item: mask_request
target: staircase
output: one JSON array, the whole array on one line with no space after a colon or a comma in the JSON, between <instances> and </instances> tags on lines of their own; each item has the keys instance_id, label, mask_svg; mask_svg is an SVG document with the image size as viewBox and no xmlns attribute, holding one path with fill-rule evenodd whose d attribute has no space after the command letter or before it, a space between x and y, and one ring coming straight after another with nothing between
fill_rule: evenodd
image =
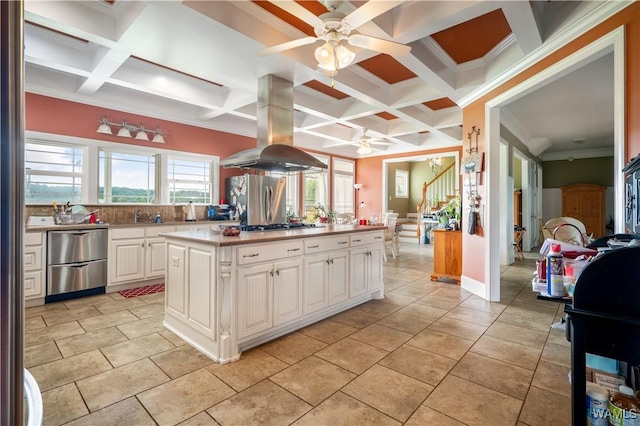
<instances>
[{"instance_id":1,"label":"staircase","mask_svg":"<svg viewBox=\"0 0 640 426\"><path fill-rule=\"evenodd\" d=\"M429 182L423 183L423 194L421 203L417 206L416 213L408 214L406 221L399 220L402 225L402 230L399 234L400 241L413 243L418 242L419 233L418 230L418 221L423 213L436 213L450 201L456 197L455 192L457 179L459 178L456 172L455 162L443 170Z\"/></svg>"}]
</instances>

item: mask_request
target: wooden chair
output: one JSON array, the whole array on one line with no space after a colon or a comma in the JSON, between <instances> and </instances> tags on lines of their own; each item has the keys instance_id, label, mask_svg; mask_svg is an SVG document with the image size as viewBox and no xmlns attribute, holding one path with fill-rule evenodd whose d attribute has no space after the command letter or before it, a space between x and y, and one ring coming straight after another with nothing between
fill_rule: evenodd
<instances>
[{"instance_id":1,"label":"wooden chair","mask_svg":"<svg viewBox=\"0 0 640 426\"><path fill-rule=\"evenodd\" d=\"M386 252L388 247L390 247L393 258L396 258L397 254L398 242L398 234L396 228L397 224L397 220L399 215L398 213L387 213L383 215L383 222L386 226L385 232L385 236L383 256L384 261L388 260L387 259Z\"/></svg>"},{"instance_id":2,"label":"wooden chair","mask_svg":"<svg viewBox=\"0 0 640 426\"><path fill-rule=\"evenodd\" d=\"M514 233L514 240L513 244L516 260L524 260L524 254L523 254L521 245L522 243L522 239L526 231L524 230L515 230Z\"/></svg>"}]
</instances>

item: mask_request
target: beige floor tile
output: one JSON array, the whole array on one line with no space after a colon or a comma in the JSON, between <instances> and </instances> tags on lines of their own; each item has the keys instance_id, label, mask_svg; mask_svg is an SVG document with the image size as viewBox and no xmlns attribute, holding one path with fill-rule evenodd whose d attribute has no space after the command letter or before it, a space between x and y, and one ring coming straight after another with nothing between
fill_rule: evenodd
<instances>
[{"instance_id":1,"label":"beige floor tile","mask_svg":"<svg viewBox=\"0 0 640 426\"><path fill-rule=\"evenodd\" d=\"M394 304L388 303L383 300L372 300L355 307L355 309L375 315L380 317L388 315L400 309L400 307Z\"/></svg>"},{"instance_id":2,"label":"beige floor tile","mask_svg":"<svg viewBox=\"0 0 640 426\"><path fill-rule=\"evenodd\" d=\"M347 337L314 354L323 359L357 374L360 374L387 355L387 351L372 346Z\"/></svg>"},{"instance_id":3,"label":"beige floor tile","mask_svg":"<svg viewBox=\"0 0 640 426\"><path fill-rule=\"evenodd\" d=\"M495 302L490 302L480 298L476 296L472 296L461 302L459 306L461 307L484 311L487 312L497 314L501 313L507 306L506 304Z\"/></svg>"},{"instance_id":4,"label":"beige floor tile","mask_svg":"<svg viewBox=\"0 0 640 426\"><path fill-rule=\"evenodd\" d=\"M496 321L499 322L521 327L522 328L526 328L545 333L549 331L550 327L553 322L553 317L542 319L538 318L534 315L528 315L520 313L508 312L503 312Z\"/></svg>"},{"instance_id":5,"label":"beige floor tile","mask_svg":"<svg viewBox=\"0 0 640 426\"><path fill-rule=\"evenodd\" d=\"M331 344L355 332L359 329L341 323L329 320L324 320L311 325L300 330L300 333L328 344Z\"/></svg>"},{"instance_id":6,"label":"beige floor tile","mask_svg":"<svg viewBox=\"0 0 640 426\"><path fill-rule=\"evenodd\" d=\"M138 297L138 299L142 300L147 304L159 304L163 305L165 301L165 292L158 292L160 293L148 294L150 295L145 295Z\"/></svg>"},{"instance_id":7,"label":"beige floor tile","mask_svg":"<svg viewBox=\"0 0 640 426\"><path fill-rule=\"evenodd\" d=\"M407 333L380 325L376 324L373 324L353 334L349 337L351 338L390 352L392 351L413 337L412 334Z\"/></svg>"},{"instance_id":8,"label":"beige floor tile","mask_svg":"<svg viewBox=\"0 0 640 426\"><path fill-rule=\"evenodd\" d=\"M150 426L155 426L156 424L140 403L135 397L130 397L107 407L80 418L67 424L67 426L104 426L121 425Z\"/></svg>"},{"instance_id":9,"label":"beige floor tile","mask_svg":"<svg viewBox=\"0 0 640 426\"><path fill-rule=\"evenodd\" d=\"M58 349L58 346L53 342L49 342L39 345L32 346L25 348L24 353L25 367L30 368L39 365L62 359L62 355Z\"/></svg>"},{"instance_id":10,"label":"beige floor tile","mask_svg":"<svg viewBox=\"0 0 640 426\"><path fill-rule=\"evenodd\" d=\"M426 383L435 386L446 376L456 363L455 360L419 349L408 345L404 345L397 349L382 360L378 364L389 368Z\"/></svg>"},{"instance_id":11,"label":"beige floor tile","mask_svg":"<svg viewBox=\"0 0 640 426\"><path fill-rule=\"evenodd\" d=\"M475 383L522 400L524 400L533 376L533 371L497 360L470 352L466 354L454 368L451 372L451 374Z\"/></svg>"},{"instance_id":12,"label":"beige floor tile","mask_svg":"<svg viewBox=\"0 0 640 426\"><path fill-rule=\"evenodd\" d=\"M390 292L385 294L384 302L400 306L405 306L410 304L414 302L419 299L413 297L404 295L397 293L392 293Z\"/></svg>"},{"instance_id":13,"label":"beige floor tile","mask_svg":"<svg viewBox=\"0 0 640 426\"><path fill-rule=\"evenodd\" d=\"M173 344L158 334L155 333L150 335L141 337L137 339L115 344L102 348L102 352L112 365L116 367L153 355L175 348Z\"/></svg>"},{"instance_id":14,"label":"beige floor tile","mask_svg":"<svg viewBox=\"0 0 640 426\"><path fill-rule=\"evenodd\" d=\"M55 303L51 303L43 305L36 306L25 308L25 318L30 318L43 315L43 314L50 313L57 311L66 311L67 307L61 302L57 302Z\"/></svg>"},{"instance_id":15,"label":"beige floor tile","mask_svg":"<svg viewBox=\"0 0 640 426\"><path fill-rule=\"evenodd\" d=\"M140 401L158 424L163 425L179 423L234 395L234 391L206 369L201 369L136 395Z\"/></svg>"},{"instance_id":16,"label":"beige floor tile","mask_svg":"<svg viewBox=\"0 0 640 426\"><path fill-rule=\"evenodd\" d=\"M85 333L85 330L76 322L68 322L44 328L39 328L25 333L25 347L28 347L38 345L71 336L73 336Z\"/></svg>"},{"instance_id":17,"label":"beige floor tile","mask_svg":"<svg viewBox=\"0 0 640 426\"><path fill-rule=\"evenodd\" d=\"M417 300L415 303L443 309L449 310L456 306L460 303L459 301L450 299L451 298L446 298L435 296L432 293Z\"/></svg>"},{"instance_id":18,"label":"beige floor tile","mask_svg":"<svg viewBox=\"0 0 640 426\"><path fill-rule=\"evenodd\" d=\"M143 359L78 381L77 384L90 411L95 411L137 394L141 392L169 381L169 377L159 368L148 359Z\"/></svg>"},{"instance_id":19,"label":"beige floor tile","mask_svg":"<svg viewBox=\"0 0 640 426\"><path fill-rule=\"evenodd\" d=\"M418 409L409 419L405 424L407 426L424 426L428 425L441 426L464 426L464 424L454 419L423 405L418 408Z\"/></svg>"},{"instance_id":20,"label":"beige floor tile","mask_svg":"<svg viewBox=\"0 0 640 426\"><path fill-rule=\"evenodd\" d=\"M352 380L356 375L346 370L326 361L314 356L311 356L270 377L270 380L281 386L311 405L316 406Z\"/></svg>"},{"instance_id":21,"label":"beige floor tile","mask_svg":"<svg viewBox=\"0 0 640 426\"><path fill-rule=\"evenodd\" d=\"M129 298L102 303L96 305L97 309L104 314L130 309L139 306L144 306L145 304L141 299L133 297L135 298Z\"/></svg>"},{"instance_id":22,"label":"beige floor tile","mask_svg":"<svg viewBox=\"0 0 640 426\"><path fill-rule=\"evenodd\" d=\"M401 423L355 399L341 392L337 392L332 396L317 407L310 411L293 425L308 425L312 426L325 425L400 425Z\"/></svg>"},{"instance_id":23,"label":"beige floor tile","mask_svg":"<svg viewBox=\"0 0 640 426\"><path fill-rule=\"evenodd\" d=\"M539 388L560 394L571 398L571 386L568 379L568 375L571 369L567 367L543 361L540 361L536 370L531 385Z\"/></svg>"},{"instance_id":24,"label":"beige floor tile","mask_svg":"<svg viewBox=\"0 0 640 426\"><path fill-rule=\"evenodd\" d=\"M106 371L112 369L108 361L98 350L89 352L30 368L29 370L36 380L42 392Z\"/></svg>"},{"instance_id":25,"label":"beige floor tile","mask_svg":"<svg viewBox=\"0 0 640 426\"><path fill-rule=\"evenodd\" d=\"M466 321L471 323L480 325L489 326L495 321L498 316L498 314L457 306L447 313L446 317L462 321Z\"/></svg>"},{"instance_id":26,"label":"beige floor tile","mask_svg":"<svg viewBox=\"0 0 640 426\"><path fill-rule=\"evenodd\" d=\"M416 298L420 298L432 293L436 289L428 289L412 286L410 284L395 289L390 293L397 294Z\"/></svg>"},{"instance_id":27,"label":"beige floor tile","mask_svg":"<svg viewBox=\"0 0 640 426\"><path fill-rule=\"evenodd\" d=\"M519 420L530 426L545 426L552 425L556 426L571 425L571 398L532 386L530 389L522 409Z\"/></svg>"},{"instance_id":28,"label":"beige floor tile","mask_svg":"<svg viewBox=\"0 0 640 426\"><path fill-rule=\"evenodd\" d=\"M503 322L497 321L490 326L485 335L537 348L542 349L546 341L548 333L543 332L505 323Z\"/></svg>"},{"instance_id":29,"label":"beige floor tile","mask_svg":"<svg viewBox=\"0 0 640 426\"><path fill-rule=\"evenodd\" d=\"M166 373L170 378L174 379L183 375L213 364L213 361L197 350L189 345L184 345L177 348L166 351L150 357L150 359Z\"/></svg>"},{"instance_id":30,"label":"beige floor tile","mask_svg":"<svg viewBox=\"0 0 640 426\"><path fill-rule=\"evenodd\" d=\"M397 312L401 314L412 316L423 319L427 320L434 321L446 314L447 310L413 303L413 304L405 307L398 311Z\"/></svg>"},{"instance_id":31,"label":"beige floor tile","mask_svg":"<svg viewBox=\"0 0 640 426\"><path fill-rule=\"evenodd\" d=\"M376 324L391 328L414 335L421 331L433 322L432 321L396 312L379 320Z\"/></svg>"},{"instance_id":32,"label":"beige floor tile","mask_svg":"<svg viewBox=\"0 0 640 426\"><path fill-rule=\"evenodd\" d=\"M365 327L379 320L383 316L379 315L375 315L355 309L351 309L346 311L330 317L330 320L338 322L347 325L360 329Z\"/></svg>"},{"instance_id":33,"label":"beige floor tile","mask_svg":"<svg viewBox=\"0 0 640 426\"><path fill-rule=\"evenodd\" d=\"M219 425L206 411L198 414L188 419L183 422L179 423L179 426L214 426Z\"/></svg>"},{"instance_id":34,"label":"beige floor tile","mask_svg":"<svg viewBox=\"0 0 640 426\"><path fill-rule=\"evenodd\" d=\"M270 343L265 344L259 347L263 351L289 364L292 364L305 358L327 346L327 344L297 332L282 337Z\"/></svg>"},{"instance_id":35,"label":"beige floor tile","mask_svg":"<svg viewBox=\"0 0 640 426\"><path fill-rule=\"evenodd\" d=\"M37 329L43 328L47 326L44 321L42 316L34 316L32 317L27 317L24 322L24 328L27 332L32 330Z\"/></svg>"},{"instance_id":36,"label":"beige floor tile","mask_svg":"<svg viewBox=\"0 0 640 426\"><path fill-rule=\"evenodd\" d=\"M375 365L341 389L345 393L401 422L406 421L425 399L433 389L432 386L380 365Z\"/></svg>"},{"instance_id":37,"label":"beige floor tile","mask_svg":"<svg viewBox=\"0 0 640 426\"><path fill-rule=\"evenodd\" d=\"M442 382L428 397L424 404L429 407L442 413L446 413L457 420L470 425L512 425L516 422L522 405L522 401L512 397L457 377L449 375Z\"/></svg>"},{"instance_id":38,"label":"beige floor tile","mask_svg":"<svg viewBox=\"0 0 640 426\"><path fill-rule=\"evenodd\" d=\"M539 349L484 335L478 341L470 350L472 352L522 367L531 370L535 370L542 351Z\"/></svg>"},{"instance_id":39,"label":"beige floor tile","mask_svg":"<svg viewBox=\"0 0 640 426\"><path fill-rule=\"evenodd\" d=\"M139 318L142 319L164 314L164 305L161 303L155 303L153 304L143 305L134 307L129 309L129 313L130 312Z\"/></svg>"},{"instance_id":40,"label":"beige floor tile","mask_svg":"<svg viewBox=\"0 0 640 426\"><path fill-rule=\"evenodd\" d=\"M468 322L458 320L444 316L440 318L428 327L429 329L466 339L476 341L487 329L487 327L482 325L472 324Z\"/></svg>"},{"instance_id":41,"label":"beige floor tile","mask_svg":"<svg viewBox=\"0 0 640 426\"><path fill-rule=\"evenodd\" d=\"M116 327L130 339L135 339L147 335L165 330L163 324L164 318L164 314L163 314L119 325Z\"/></svg>"},{"instance_id":42,"label":"beige floor tile","mask_svg":"<svg viewBox=\"0 0 640 426\"><path fill-rule=\"evenodd\" d=\"M97 316L102 314L93 306L85 306L65 311L58 311L41 315L47 326L69 322Z\"/></svg>"},{"instance_id":43,"label":"beige floor tile","mask_svg":"<svg viewBox=\"0 0 640 426\"><path fill-rule=\"evenodd\" d=\"M89 413L78 390L74 384L71 383L42 393L43 415L42 424L48 426L61 425Z\"/></svg>"},{"instance_id":44,"label":"beige floor tile","mask_svg":"<svg viewBox=\"0 0 640 426\"><path fill-rule=\"evenodd\" d=\"M288 364L278 359L259 349L253 349L243 353L238 361L226 364L214 363L206 368L236 391L241 391L288 367Z\"/></svg>"},{"instance_id":45,"label":"beige floor tile","mask_svg":"<svg viewBox=\"0 0 640 426\"><path fill-rule=\"evenodd\" d=\"M541 360L559 365L570 368L571 366L571 348L564 345L560 345L552 343L547 343L544 348L542 353Z\"/></svg>"},{"instance_id":46,"label":"beige floor tile","mask_svg":"<svg viewBox=\"0 0 640 426\"><path fill-rule=\"evenodd\" d=\"M431 293L430 296L447 299L458 302L462 302L473 294L465 290L458 286L447 285L449 286L444 286Z\"/></svg>"},{"instance_id":47,"label":"beige floor tile","mask_svg":"<svg viewBox=\"0 0 640 426\"><path fill-rule=\"evenodd\" d=\"M139 320L137 317L128 311L123 310L87 319L80 320L80 325L87 331L93 331Z\"/></svg>"},{"instance_id":48,"label":"beige floor tile","mask_svg":"<svg viewBox=\"0 0 640 426\"><path fill-rule=\"evenodd\" d=\"M419 333L408 342L407 345L417 347L439 355L458 360L465 354L474 343L473 341L457 337L427 328Z\"/></svg>"},{"instance_id":49,"label":"beige floor tile","mask_svg":"<svg viewBox=\"0 0 640 426\"><path fill-rule=\"evenodd\" d=\"M552 343L557 344L563 346L569 347L571 346L571 342L567 340L566 335L564 330L562 330L550 329L549 334L547 341L548 343Z\"/></svg>"},{"instance_id":50,"label":"beige floor tile","mask_svg":"<svg viewBox=\"0 0 640 426\"><path fill-rule=\"evenodd\" d=\"M62 302L55 302L61 304L67 309L74 309L85 306L92 305L98 305L98 304L111 302L114 300L110 294L102 294L90 296L70 299Z\"/></svg>"},{"instance_id":51,"label":"beige floor tile","mask_svg":"<svg viewBox=\"0 0 640 426\"><path fill-rule=\"evenodd\" d=\"M207 410L210 415L221 425L272 425L289 424L299 418L311 409L310 405L283 389L269 380L265 380L239 393Z\"/></svg>"},{"instance_id":52,"label":"beige floor tile","mask_svg":"<svg viewBox=\"0 0 640 426\"><path fill-rule=\"evenodd\" d=\"M75 336L65 338L57 340L56 342L63 356L67 357L122 342L129 340L115 327L110 327Z\"/></svg>"},{"instance_id":53,"label":"beige floor tile","mask_svg":"<svg viewBox=\"0 0 640 426\"><path fill-rule=\"evenodd\" d=\"M166 330L164 330L158 333L176 346L180 346L188 344L187 343L179 337L170 331L165 329Z\"/></svg>"}]
</instances>

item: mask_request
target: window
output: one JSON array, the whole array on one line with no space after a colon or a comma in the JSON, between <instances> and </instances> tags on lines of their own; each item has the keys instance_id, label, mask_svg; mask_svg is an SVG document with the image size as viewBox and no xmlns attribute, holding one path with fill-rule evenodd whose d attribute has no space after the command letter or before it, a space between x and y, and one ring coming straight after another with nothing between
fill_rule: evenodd
<instances>
[{"instance_id":1,"label":"window","mask_svg":"<svg viewBox=\"0 0 640 426\"><path fill-rule=\"evenodd\" d=\"M169 203L185 203L191 201L197 204L211 204L212 196L211 190L212 186L211 177L211 162L207 161L198 161L169 156L167 165L168 173L167 173L169 197Z\"/></svg>"},{"instance_id":2,"label":"window","mask_svg":"<svg viewBox=\"0 0 640 426\"><path fill-rule=\"evenodd\" d=\"M304 196L303 205L303 212L307 212L317 205L320 204L327 206L329 201L328 194L328 171L324 168L322 172L313 173L307 172L303 174L303 192ZM328 164L329 159L327 156L313 155L325 164Z\"/></svg>"},{"instance_id":3,"label":"window","mask_svg":"<svg viewBox=\"0 0 640 426\"><path fill-rule=\"evenodd\" d=\"M300 174L299 172L293 172L289 173L283 172L271 171L269 175L276 177L286 177L286 208L287 212L291 212L296 215L300 213L299 210L299 205L298 201L299 197L298 193Z\"/></svg>"},{"instance_id":4,"label":"window","mask_svg":"<svg viewBox=\"0 0 640 426\"><path fill-rule=\"evenodd\" d=\"M47 143L25 142L25 203L37 203L57 201L63 201L78 202L82 201L83 166L84 148L80 146Z\"/></svg>"},{"instance_id":5,"label":"window","mask_svg":"<svg viewBox=\"0 0 640 426\"><path fill-rule=\"evenodd\" d=\"M156 155L101 149L99 153L99 178L98 201L102 203L155 203L156 197Z\"/></svg>"},{"instance_id":6,"label":"window","mask_svg":"<svg viewBox=\"0 0 640 426\"><path fill-rule=\"evenodd\" d=\"M348 160L333 158L333 209L340 213L354 213L354 176L355 162Z\"/></svg>"},{"instance_id":7,"label":"window","mask_svg":"<svg viewBox=\"0 0 640 426\"><path fill-rule=\"evenodd\" d=\"M400 170L395 170L395 198L408 198L408 178L409 174L408 171Z\"/></svg>"}]
</instances>

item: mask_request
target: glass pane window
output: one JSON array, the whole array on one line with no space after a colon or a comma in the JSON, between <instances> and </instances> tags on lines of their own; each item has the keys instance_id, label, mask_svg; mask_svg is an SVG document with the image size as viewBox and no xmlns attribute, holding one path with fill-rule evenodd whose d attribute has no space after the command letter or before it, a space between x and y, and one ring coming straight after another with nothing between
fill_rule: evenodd
<instances>
[{"instance_id":1,"label":"glass pane window","mask_svg":"<svg viewBox=\"0 0 640 426\"><path fill-rule=\"evenodd\" d=\"M354 186L355 181L354 176L355 162L348 160L333 158L333 209L340 213L354 213Z\"/></svg>"},{"instance_id":2,"label":"glass pane window","mask_svg":"<svg viewBox=\"0 0 640 426\"><path fill-rule=\"evenodd\" d=\"M105 150L100 150L99 157L99 187L98 200L102 203L134 203L153 204L156 200L156 155Z\"/></svg>"},{"instance_id":3,"label":"glass pane window","mask_svg":"<svg viewBox=\"0 0 640 426\"><path fill-rule=\"evenodd\" d=\"M211 176L211 163L208 161L198 161L169 157L168 160L168 171L169 203L185 203L191 201L197 204L211 204L212 196L211 191L212 187Z\"/></svg>"},{"instance_id":4,"label":"glass pane window","mask_svg":"<svg viewBox=\"0 0 640 426\"><path fill-rule=\"evenodd\" d=\"M328 207L329 198L328 193L328 172L326 168L321 172L306 172L303 176L303 192L304 196L303 205L303 213L313 209L318 203ZM319 160L326 164L329 162L329 158L325 156L313 155Z\"/></svg>"},{"instance_id":5,"label":"glass pane window","mask_svg":"<svg viewBox=\"0 0 640 426\"><path fill-rule=\"evenodd\" d=\"M25 142L25 203L37 203L57 201L82 202L83 167L84 147L69 145Z\"/></svg>"},{"instance_id":6,"label":"glass pane window","mask_svg":"<svg viewBox=\"0 0 640 426\"><path fill-rule=\"evenodd\" d=\"M409 192L408 186L409 178L408 180L409 175L408 171L400 170L396 170L395 175L395 196L398 198L408 198L408 190Z\"/></svg>"}]
</instances>

